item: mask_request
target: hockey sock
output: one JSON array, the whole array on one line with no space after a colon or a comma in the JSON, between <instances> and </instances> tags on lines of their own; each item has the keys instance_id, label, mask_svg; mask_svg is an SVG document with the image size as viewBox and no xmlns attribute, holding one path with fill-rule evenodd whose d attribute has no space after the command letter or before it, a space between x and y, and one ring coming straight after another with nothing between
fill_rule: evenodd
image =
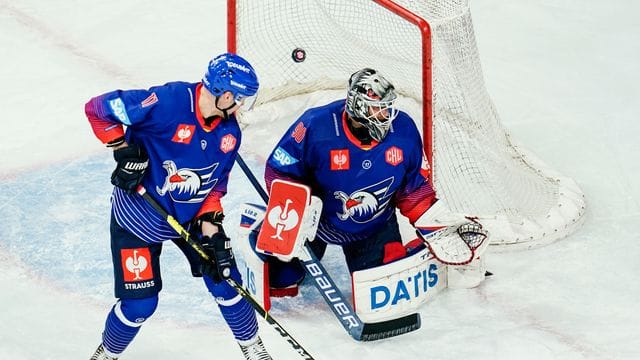
<instances>
[{"instance_id":1,"label":"hockey sock","mask_svg":"<svg viewBox=\"0 0 640 360\"><path fill-rule=\"evenodd\" d=\"M146 319L151 316L157 307L158 296L141 299L123 299L117 302L112 309L107 317L105 328L103 334L103 344L106 350L113 355L117 355L123 352L137 334L141 326Z\"/></svg>"},{"instance_id":2,"label":"hockey sock","mask_svg":"<svg viewBox=\"0 0 640 360\"><path fill-rule=\"evenodd\" d=\"M258 325L254 309L252 308L250 304L239 295L229 300L217 300L220 310L224 318L237 341L245 341L254 338L258 331Z\"/></svg>"},{"instance_id":3,"label":"hockey sock","mask_svg":"<svg viewBox=\"0 0 640 360\"><path fill-rule=\"evenodd\" d=\"M225 281L214 283L209 277L205 276L204 279L207 287L216 300L222 315L230 328L237 341L246 341L255 337L258 331L258 326L255 311L249 303L243 298ZM235 279L240 279L240 275L235 267L231 275Z\"/></svg>"}]
</instances>

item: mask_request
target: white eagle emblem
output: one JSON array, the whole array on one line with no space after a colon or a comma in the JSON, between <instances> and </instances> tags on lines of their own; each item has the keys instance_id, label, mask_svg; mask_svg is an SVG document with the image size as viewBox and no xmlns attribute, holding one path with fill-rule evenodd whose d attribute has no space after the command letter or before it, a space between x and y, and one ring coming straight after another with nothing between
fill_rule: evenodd
<instances>
[{"instance_id":1,"label":"white eagle emblem","mask_svg":"<svg viewBox=\"0 0 640 360\"><path fill-rule=\"evenodd\" d=\"M342 212L335 213L339 219L344 221L350 219L355 222L360 223L365 223L374 219L384 212L388 205L393 193L390 189L391 185L394 181L393 176L377 183L355 191L349 195L342 191L334 191L334 198L340 200L342 204Z\"/></svg>"},{"instance_id":2,"label":"white eagle emblem","mask_svg":"<svg viewBox=\"0 0 640 360\"><path fill-rule=\"evenodd\" d=\"M200 169L192 169L184 168L178 169L175 162L169 160L163 161L163 167L167 173L164 183L162 187L156 186L157 193L162 196L168 193L175 202L199 202L203 200L217 182L217 178L212 178L213 173L219 164L216 163L206 168Z\"/></svg>"}]
</instances>

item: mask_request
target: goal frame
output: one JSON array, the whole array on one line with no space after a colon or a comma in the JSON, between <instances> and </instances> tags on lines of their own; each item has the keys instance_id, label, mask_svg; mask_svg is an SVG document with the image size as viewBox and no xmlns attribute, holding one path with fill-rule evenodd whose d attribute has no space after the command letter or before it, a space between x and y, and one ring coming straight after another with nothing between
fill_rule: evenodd
<instances>
[{"instance_id":1,"label":"goal frame","mask_svg":"<svg viewBox=\"0 0 640 360\"><path fill-rule=\"evenodd\" d=\"M424 157L429 166L429 182L452 213L477 217L491 234L491 244L505 250L528 249L545 245L567 236L583 223L586 203L584 194L574 180L554 170L514 140L504 126L485 86L471 15L469 0L458 1L444 0L417 2L406 0L359 0L356 5L368 9L361 11L350 6L356 1L285 0L268 0L252 3L247 0L227 0L227 50L253 59L255 68L262 73L263 82L257 103L267 103L305 94L312 100L323 95L324 90L346 90L347 75L363 67L390 67L384 73L396 75L396 90L407 98L398 99L404 111L411 114L422 135ZM266 115L271 122L280 114L266 106L242 117L248 125ZM315 51L309 62L298 66L294 54L285 52L298 49L299 44ZM384 34L368 36L368 14L384 22ZM324 5L334 22L325 23L322 17L295 15L297 11L323 11ZM365 38L353 47L344 45L361 36ZM296 116L304 110L296 108L288 117ZM276 34L283 39L275 44L272 39Z\"/></svg>"},{"instance_id":2,"label":"goal frame","mask_svg":"<svg viewBox=\"0 0 640 360\"><path fill-rule=\"evenodd\" d=\"M433 175L435 168L433 162L433 99L432 68L432 55L431 44L432 38L431 27L428 21L391 0L371 0L375 3L402 18L417 27L421 35L422 56L421 60L422 64L421 68L422 72L421 76L422 80L422 122L423 146L428 163L431 168L429 175L429 180L431 184L435 185ZM227 0L227 51L231 53L237 53L236 21L237 15L236 8L236 0Z\"/></svg>"}]
</instances>

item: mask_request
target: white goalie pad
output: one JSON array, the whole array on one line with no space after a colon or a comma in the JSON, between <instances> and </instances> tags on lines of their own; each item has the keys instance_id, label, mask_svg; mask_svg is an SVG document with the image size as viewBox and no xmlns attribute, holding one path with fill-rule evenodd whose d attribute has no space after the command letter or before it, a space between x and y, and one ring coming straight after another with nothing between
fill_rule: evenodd
<instances>
[{"instance_id":1,"label":"white goalie pad","mask_svg":"<svg viewBox=\"0 0 640 360\"><path fill-rule=\"evenodd\" d=\"M241 213L240 228L238 234L237 241L233 241L233 250L243 261L238 261L238 267L242 275L243 281L243 286L264 309L268 311L271 305L269 293L269 289L268 264L262 260L254 250L249 239L250 234L257 231L257 227L261 224L264 217L266 208L263 206L245 203L241 209Z\"/></svg>"},{"instance_id":2,"label":"white goalie pad","mask_svg":"<svg viewBox=\"0 0 640 360\"><path fill-rule=\"evenodd\" d=\"M366 322L374 322L395 319L414 312L425 302L433 298L447 286L447 266L439 262L430 254L426 248L410 256L381 266L352 273L352 278L354 305L357 314Z\"/></svg>"},{"instance_id":3,"label":"white goalie pad","mask_svg":"<svg viewBox=\"0 0 640 360\"><path fill-rule=\"evenodd\" d=\"M477 286L484 281L486 270L485 264L486 254L485 256L476 258L470 263L466 265L456 266L448 266L448 287L452 289L469 289Z\"/></svg>"},{"instance_id":4,"label":"white goalie pad","mask_svg":"<svg viewBox=\"0 0 640 360\"><path fill-rule=\"evenodd\" d=\"M248 236L248 233L258 228L265 216L266 206L249 203L245 203L241 206L240 225L240 233L243 237Z\"/></svg>"},{"instance_id":5,"label":"white goalie pad","mask_svg":"<svg viewBox=\"0 0 640 360\"><path fill-rule=\"evenodd\" d=\"M304 245L306 241L314 241L322 209L322 202L318 197L312 196L309 186L301 184L277 179L272 183L270 197L264 221L259 232L256 250L262 253L276 257L283 261L288 262L295 258L304 257Z\"/></svg>"}]
</instances>

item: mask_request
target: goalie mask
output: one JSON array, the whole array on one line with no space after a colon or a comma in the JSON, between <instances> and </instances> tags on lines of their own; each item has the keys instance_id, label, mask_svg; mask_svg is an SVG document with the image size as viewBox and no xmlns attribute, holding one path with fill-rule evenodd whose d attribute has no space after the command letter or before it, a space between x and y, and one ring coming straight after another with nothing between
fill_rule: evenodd
<instances>
[{"instance_id":1,"label":"goalie mask","mask_svg":"<svg viewBox=\"0 0 640 360\"><path fill-rule=\"evenodd\" d=\"M355 120L365 126L368 130L371 137L375 140L380 142L385 138L391 127L392 122L398 114L398 110L392 107L397 97L395 90L393 85L374 69L368 68L364 68L351 75L349 82L349 86L346 103L346 112Z\"/></svg>"}]
</instances>

